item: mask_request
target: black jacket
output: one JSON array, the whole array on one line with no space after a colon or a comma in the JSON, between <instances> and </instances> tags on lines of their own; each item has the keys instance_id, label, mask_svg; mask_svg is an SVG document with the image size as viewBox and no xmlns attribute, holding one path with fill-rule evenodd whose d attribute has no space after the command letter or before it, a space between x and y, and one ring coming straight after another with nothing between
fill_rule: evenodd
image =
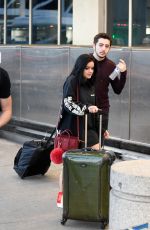
<instances>
[{"instance_id":1,"label":"black jacket","mask_svg":"<svg viewBox=\"0 0 150 230\"><path fill-rule=\"evenodd\" d=\"M71 134L77 136L77 116L79 120L79 138L84 141L84 118L85 112L86 114L88 110L88 106L93 105L95 105L95 91L94 84L91 80L87 80L81 79L83 80L79 82L77 78L75 76L71 75L66 80L63 87L63 98L62 103L60 120L58 126L58 130L62 131L68 129L73 133ZM90 114L89 112L88 119L88 129L96 130L96 125L97 115L95 114Z\"/></svg>"},{"instance_id":2,"label":"black jacket","mask_svg":"<svg viewBox=\"0 0 150 230\"><path fill-rule=\"evenodd\" d=\"M11 85L9 76L7 72L7 71L0 67L0 98L8 98L10 95L10 91Z\"/></svg>"}]
</instances>

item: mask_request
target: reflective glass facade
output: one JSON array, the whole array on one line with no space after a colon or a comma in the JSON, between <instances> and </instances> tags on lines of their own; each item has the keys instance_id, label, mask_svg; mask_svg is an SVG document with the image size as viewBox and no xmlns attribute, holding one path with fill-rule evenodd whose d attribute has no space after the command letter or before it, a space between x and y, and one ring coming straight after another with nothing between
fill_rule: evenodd
<instances>
[{"instance_id":1,"label":"reflective glass facade","mask_svg":"<svg viewBox=\"0 0 150 230\"><path fill-rule=\"evenodd\" d=\"M4 38L3 40L4 36L4 2L2 1L0 1L0 44L3 44Z\"/></svg>"},{"instance_id":2,"label":"reflective glass facade","mask_svg":"<svg viewBox=\"0 0 150 230\"><path fill-rule=\"evenodd\" d=\"M107 29L109 33L112 36L113 44L114 45L128 46L130 44L133 46L143 46L150 45L150 0L128 0L130 1L125 0L119 1L121 0L110 0L108 1L107 10ZM129 31L131 34L131 41L129 41ZM131 22L131 25L129 24L129 18ZM129 11L131 11L131 15L130 16ZM131 2L131 4L128 3Z\"/></svg>"},{"instance_id":3,"label":"reflective glass facade","mask_svg":"<svg viewBox=\"0 0 150 230\"><path fill-rule=\"evenodd\" d=\"M141 0L143 1L137 0L133 0L133 5L132 10L133 8L132 27L132 32L133 30L132 38L132 42L133 46L141 46L150 45L150 0Z\"/></svg>"},{"instance_id":4,"label":"reflective glass facade","mask_svg":"<svg viewBox=\"0 0 150 230\"><path fill-rule=\"evenodd\" d=\"M29 7L27 7L26 2L21 0L17 0L11 1L13 0L10 0L6 1L7 8L6 19L7 17L6 30L6 44L28 44L29 40Z\"/></svg>"},{"instance_id":5,"label":"reflective glass facade","mask_svg":"<svg viewBox=\"0 0 150 230\"><path fill-rule=\"evenodd\" d=\"M60 0L62 1L56 0L5 0L0 2L0 44L58 44L58 39L59 39L61 44L72 44L72 0ZM6 41L4 38L4 30L6 34ZM58 9L58 2L60 3L60 7ZM60 37L58 38L58 33Z\"/></svg>"},{"instance_id":6,"label":"reflective glass facade","mask_svg":"<svg viewBox=\"0 0 150 230\"><path fill-rule=\"evenodd\" d=\"M107 6L107 13L108 17L107 22L108 22L107 27L108 32L112 37L112 39L113 45L126 46L128 46L128 1L126 0L121 0L123 1L117 0L110 0L107 2L109 2Z\"/></svg>"},{"instance_id":7,"label":"reflective glass facade","mask_svg":"<svg viewBox=\"0 0 150 230\"><path fill-rule=\"evenodd\" d=\"M32 24L32 44L57 44L57 30L58 20L57 22L58 14L58 1L56 0L48 1L34 0L33 2L32 13L33 17Z\"/></svg>"},{"instance_id":8,"label":"reflective glass facade","mask_svg":"<svg viewBox=\"0 0 150 230\"><path fill-rule=\"evenodd\" d=\"M0 0L0 44L58 44L73 44L73 0ZM107 25L103 26L112 37L113 45L120 46L150 46L150 0L107 0ZM80 22L75 27L80 29ZM106 0L100 0L99 5ZM91 6L89 3L89 9ZM91 20L90 16L88 20ZM79 45L85 45L84 43Z\"/></svg>"}]
</instances>

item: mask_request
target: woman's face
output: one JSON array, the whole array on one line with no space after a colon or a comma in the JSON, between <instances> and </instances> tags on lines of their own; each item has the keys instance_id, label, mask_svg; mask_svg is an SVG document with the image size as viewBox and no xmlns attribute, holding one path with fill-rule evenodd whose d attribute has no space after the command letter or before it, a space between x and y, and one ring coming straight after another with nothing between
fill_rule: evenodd
<instances>
[{"instance_id":1,"label":"woman's face","mask_svg":"<svg viewBox=\"0 0 150 230\"><path fill-rule=\"evenodd\" d=\"M83 77L86 79L90 79L92 77L94 70L94 62L93 61L89 62L86 66L86 67L83 72Z\"/></svg>"}]
</instances>

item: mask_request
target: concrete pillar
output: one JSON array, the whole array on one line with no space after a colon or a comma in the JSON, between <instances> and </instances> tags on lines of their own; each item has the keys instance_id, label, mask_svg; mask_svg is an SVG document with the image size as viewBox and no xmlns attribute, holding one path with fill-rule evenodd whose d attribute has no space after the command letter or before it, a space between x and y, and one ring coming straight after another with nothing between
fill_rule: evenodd
<instances>
[{"instance_id":1,"label":"concrete pillar","mask_svg":"<svg viewBox=\"0 0 150 230\"><path fill-rule=\"evenodd\" d=\"M97 33L102 32L107 32L105 31L106 25L106 0L73 0L73 44L76 45L92 45L93 43L93 38Z\"/></svg>"},{"instance_id":2,"label":"concrete pillar","mask_svg":"<svg viewBox=\"0 0 150 230\"><path fill-rule=\"evenodd\" d=\"M148 223L150 227L150 160L146 160L138 159L140 160L135 160L119 162L112 165L111 170L110 180L110 184L112 188L110 194L110 199L109 220L109 228L112 230L116 230L129 229L129 228L147 223Z\"/></svg>"}]
</instances>

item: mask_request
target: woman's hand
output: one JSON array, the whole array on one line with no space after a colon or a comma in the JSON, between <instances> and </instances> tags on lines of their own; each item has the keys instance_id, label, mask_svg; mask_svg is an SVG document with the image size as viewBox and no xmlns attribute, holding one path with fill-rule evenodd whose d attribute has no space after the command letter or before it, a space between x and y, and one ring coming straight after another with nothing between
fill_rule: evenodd
<instances>
[{"instance_id":1,"label":"woman's hand","mask_svg":"<svg viewBox=\"0 0 150 230\"><path fill-rule=\"evenodd\" d=\"M88 107L89 113L97 113L99 109L97 106L91 105L93 106L90 106Z\"/></svg>"},{"instance_id":2,"label":"woman's hand","mask_svg":"<svg viewBox=\"0 0 150 230\"><path fill-rule=\"evenodd\" d=\"M111 136L110 135L107 129L104 133L104 138L107 139Z\"/></svg>"}]
</instances>

